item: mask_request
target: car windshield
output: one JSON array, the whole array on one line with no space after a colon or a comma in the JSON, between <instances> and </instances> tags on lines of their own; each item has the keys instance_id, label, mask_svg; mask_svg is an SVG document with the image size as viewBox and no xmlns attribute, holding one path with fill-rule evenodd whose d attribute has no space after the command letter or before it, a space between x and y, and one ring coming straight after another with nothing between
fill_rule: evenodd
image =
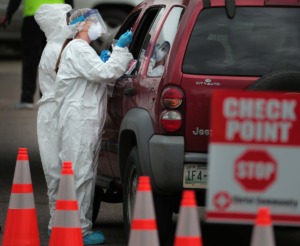
<instances>
[{"instance_id":1,"label":"car windshield","mask_svg":"<svg viewBox=\"0 0 300 246\"><path fill-rule=\"evenodd\" d=\"M300 15L300 8L248 7L238 7L234 19L229 19L226 14L225 8L213 8L202 11L198 17L194 27L187 47L182 69L184 73L195 74L230 75L251 76L261 76L272 71L280 69L300 69L300 26L297 21Z\"/></svg>"}]
</instances>

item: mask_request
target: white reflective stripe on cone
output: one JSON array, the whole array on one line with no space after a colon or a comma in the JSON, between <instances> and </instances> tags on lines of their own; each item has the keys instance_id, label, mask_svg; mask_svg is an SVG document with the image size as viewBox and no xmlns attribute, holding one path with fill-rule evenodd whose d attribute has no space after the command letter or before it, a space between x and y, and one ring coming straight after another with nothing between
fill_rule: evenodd
<instances>
[{"instance_id":1,"label":"white reflective stripe on cone","mask_svg":"<svg viewBox=\"0 0 300 246\"><path fill-rule=\"evenodd\" d=\"M71 211L61 210L56 210L53 222L53 228L59 227L70 228L80 228L80 220L78 214L78 210Z\"/></svg>"},{"instance_id":2,"label":"white reflective stripe on cone","mask_svg":"<svg viewBox=\"0 0 300 246\"><path fill-rule=\"evenodd\" d=\"M139 242L143 242L143 246L157 246L159 245L159 241L157 231L150 231L136 230L132 230L131 232L130 239L128 245L130 246L134 246L138 245L135 243Z\"/></svg>"},{"instance_id":3,"label":"white reflective stripe on cone","mask_svg":"<svg viewBox=\"0 0 300 246\"><path fill-rule=\"evenodd\" d=\"M10 199L9 204L9 208L12 209L28 209L35 208L33 193L12 193Z\"/></svg>"},{"instance_id":4,"label":"white reflective stripe on cone","mask_svg":"<svg viewBox=\"0 0 300 246\"><path fill-rule=\"evenodd\" d=\"M25 184L32 183L30 172L29 164L28 160L18 160L16 166L13 181L14 184Z\"/></svg>"},{"instance_id":5,"label":"white reflective stripe on cone","mask_svg":"<svg viewBox=\"0 0 300 246\"><path fill-rule=\"evenodd\" d=\"M62 175L59 187L58 195L58 199L56 200L77 200L76 197L75 189L70 189L70 187L75 187L74 180L74 176L72 175Z\"/></svg>"},{"instance_id":6,"label":"white reflective stripe on cone","mask_svg":"<svg viewBox=\"0 0 300 246\"><path fill-rule=\"evenodd\" d=\"M178 224L176 230L176 236L183 237L191 236L194 237L198 237L201 235L199 223L199 218L198 214L197 209L196 207L186 206L181 206L178 219Z\"/></svg>"},{"instance_id":7,"label":"white reflective stripe on cone","mask_svg":"<svg viewBox=\"0 0 300 246\"><path fill-rule=\"evenodd\" d=\"M275 240L272 226L256 226L254 229L252 238L251 242L251 246L275 246Z\"/></svg>"},{"instance_id":8,"label":"white reflective stripe on cone","mask_svg":"<svg viewBox=\"0 0 300 246\"><path fill-rule=\"evenodd\" d=\"M153 200L151 191L139 191L139 192L136 196L135 206L134 211L134 219L155 219L155 214L153 206Z\"/></svg>"}]
</instances>

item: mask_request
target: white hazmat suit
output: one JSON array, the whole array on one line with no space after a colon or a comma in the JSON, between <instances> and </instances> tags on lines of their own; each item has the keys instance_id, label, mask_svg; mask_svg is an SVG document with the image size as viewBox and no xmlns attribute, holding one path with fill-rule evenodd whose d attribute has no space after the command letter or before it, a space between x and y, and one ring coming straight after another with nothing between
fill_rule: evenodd
<instances>
[{"instance_id":1,"label":"white hazmat suit","mask_svg":"<svg viewBox=\"0 0 300 246\"><path fill-rule=\"evenodd\" d=\"M107 101L107 84L114 84L115 80L124 74L130 62L133 58L127 48L115 47L108 61L104 64L95 51L85 40L79 39L74 39L67 45L63 51L56 80L55 98L57 105L57 113L59 140L59 154L62 161L72 161L74 171L75 183L80 211L80 217L83 236L87 235L90 231L92 227L92 207L95 183L97 171L97 152L97 147L100 146L101 138L101 132L105 121Z\"/></svg>"},{"instance_id":2,"label":"white hazmat suit","mask_svg":"<svg viewBox=\"0 0 300 246\"><path fill-rule=\"evenodd\" d=\"M150 62L148 67L147 76L152 77L158 77L162 76L162 75L164 71L164 65L160 65L155 67L156 62L155 59L151 58Z\"/></svg>"},{"instance_id":3,"label":"white hazmat suit","mask_svg":"<svg viewBox=\"0 0 300 246\"><path fill-rule=\"evenodd\" d=\"M59 182L61 174L61 163L58 155L57 140L57 133L55 123L53 116L56 106L54 99L54 89L56 74L54 69L63 44L68 35L66 19L66 13L72 9L70 5L66 4L43 4L35 13L34 17L41 29L45 33L47 40L47 44L42 54L39 66L39 84L42 94L42 98L38 101L39 106L37 118L37 131L40 154L48 190L50 213L51 216L48 227L51 231L55 208L55 204L57 196Z\"/></svg>"}]
</instances>

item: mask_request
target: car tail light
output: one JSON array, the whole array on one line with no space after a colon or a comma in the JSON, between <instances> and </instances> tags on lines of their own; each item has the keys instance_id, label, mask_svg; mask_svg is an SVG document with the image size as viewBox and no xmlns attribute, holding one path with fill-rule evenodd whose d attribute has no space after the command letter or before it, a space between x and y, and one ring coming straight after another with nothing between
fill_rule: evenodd
<instances>
[{"instance_id":1,"label":"car tail light","mask_svg":"<svg viewBox=\"0 0 300 246\"><path fill-rule=\"evenodd\" d=\"M183 94L182 90L176 87L168 87L163 91L162 96L162 102L164 106L170 109L174 109L179 107L182 103L184 95Z\"/></svg>"},{"instance_id":2,"label":"car tail light","mask_svg":"<svg viewBox=\"0 0 300 246\"><path fill-rule=\"evenodd\" d=\"M161 118L161 124L164 130L165 130L168 132L173 132L177 131L181 128L182 122L182 118L181 114L177 111L171 110L173 111L166 111L162 113Z\"/></svg>"}]
</instances>

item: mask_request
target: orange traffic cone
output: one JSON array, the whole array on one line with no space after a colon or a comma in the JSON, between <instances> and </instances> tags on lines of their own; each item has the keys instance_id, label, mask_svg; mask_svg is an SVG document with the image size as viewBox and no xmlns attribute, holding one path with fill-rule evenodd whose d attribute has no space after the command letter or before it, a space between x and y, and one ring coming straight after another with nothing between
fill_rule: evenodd
<instances>
[{"instance_id":1,"label":"orange traffic cone","mask_svg":"<svg viewBox=\"0 0 300 246\"><path fill-rule=\"evenodd\" d=\"M21 148L18 153L15 170L13 182L11 195L9 203L8 211L2 243L3 246L12 246L16 245L29 246L36 246L40 245L40 241L39 236L37 219L35 206L33 192L29 163L27 152L27 149Z\"/></svg>"},{"instance_id":2,"label":"orange traffic cone","mask_svg":"<svg viewBox=\"0 0 300 246\"><path fill-rule=\"evenodd\" d=\"M275 240L273 230L269 208L265 207L258 208L258 212L254 229L252 233L251 244L251 246L275 246Z\"/></svg>"},{"instance_id":3,"label":"orange traffic cone","mask_svg":"<svg viewBox=\"0 0 300 246\"><path fill-rule=\"evenodd\" d=\"M154 207L152 194L151 190L150 179L148 176L140 176L138 184L135 204L130 233L128 246L137 246L141 245L146 246L155 246L159 245L159 240L157 231L157 227Z\"/></svg>"},{"instance_id":4,"label":"orange traffic cone","mask_svg":"<svg viewBox=\"0 0 300 246\"><path fill-rule=\"evenodd\" d=\"M200 228L199 218L196 204L195 195L194 191L190 190L184 190L180 208L178 220L176 230L175 242L174 246L202 246L202 240Z\"/></svg>"},{"instance_id":5,"label":"orange traffic cone","mask_svg":"<svg viewBox=\"0 0 300 246\"><path fill-rule=\"evenodd\" d=\"M78 207L78 202L76 196L74 181L74 174L71 162L63 162L62 173L58 190L58 195L56 203L56 209L54 215L53 224L50 236L49 246L83 246L83 240L80 222Z\"/></svg>"},{"instance_id":6,"label":"orange traffic cone","mask_svg":"<svg viewBox=\"0 0 300 246\"><path fill-rule=\"evenodd\" d=\"M18 154L28 154L28 152L27 148L19 148L18 150Z\"/></svg>"}]
</instances>

